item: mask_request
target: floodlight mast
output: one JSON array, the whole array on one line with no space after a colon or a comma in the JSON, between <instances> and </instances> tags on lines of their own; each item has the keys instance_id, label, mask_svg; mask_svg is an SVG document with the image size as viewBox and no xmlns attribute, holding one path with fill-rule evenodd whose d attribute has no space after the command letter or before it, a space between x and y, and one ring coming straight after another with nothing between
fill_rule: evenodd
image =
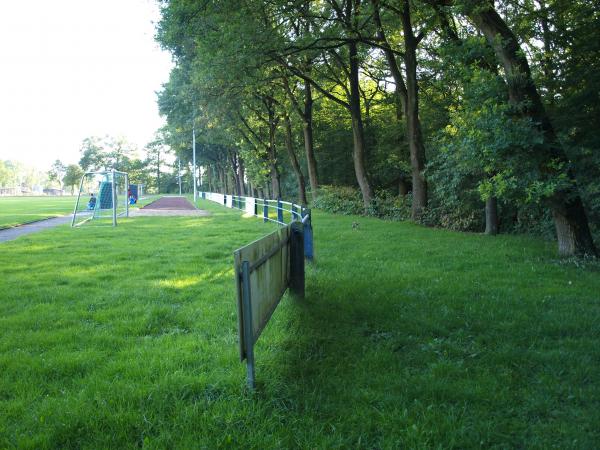
<instances>
[{"instance_id":1,"label":"floodlight mast","mask_svg":"<svg viewBox=\"0 0 600 450\"><path fill-rule=\"evenodd\" d=\"M178 173L179 191L179 195L183 194L182 193L181 178L181 158L179 155L178 160Z\"/></svg>"},{"instance_id":2,"label":"floodlight mast","mask_svg":"<svg viewBox=\"0 0 600 450\"><path fill-rule=\"evenodd\" d=\"M192 136L193 158L193 192L194 204L196 203L197 199L197 192L196 169L196 143L195 126L195 122L193 117L192 125L193 123L192 130Z\"/></svg>"}]
</instances>

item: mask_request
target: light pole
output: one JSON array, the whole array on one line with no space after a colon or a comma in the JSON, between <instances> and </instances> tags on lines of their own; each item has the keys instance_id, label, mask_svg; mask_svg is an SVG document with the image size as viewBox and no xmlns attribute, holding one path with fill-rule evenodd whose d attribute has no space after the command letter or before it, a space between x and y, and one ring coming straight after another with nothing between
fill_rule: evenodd
<instances>
[{"instance_id":1,"label":"light pole","mask_svg":"<svg viewBox=\"0 0 600 450\"><path fill-rule=\"evenodd\" d=\"M193 185L194 205L197 201L197 193L196 170L196 150L195 127L195 121L193 116L192 121L192 136L193 158Z\"/></svg>"},{"instance_id":2,"label":"light pole","mask_svg":"<svg viewBox=\"0 0 600 450\"><path fill-rule=\"evenodd\" d=\"M179 193L180 197L182 195L181 176L181 160L179 156L178 159L178 179L179 189Z\"/></svg>"}]
</instances>

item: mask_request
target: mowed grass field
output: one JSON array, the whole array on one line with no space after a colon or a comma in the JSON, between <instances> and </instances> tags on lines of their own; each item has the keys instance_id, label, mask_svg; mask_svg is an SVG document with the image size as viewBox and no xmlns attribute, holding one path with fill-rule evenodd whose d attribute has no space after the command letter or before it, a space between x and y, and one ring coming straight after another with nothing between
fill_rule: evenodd
<instances>
[{"instance_id":1,"label":"mowed grass field","mask_svg":"<svg viewBox=\"0 0 600 450\"><path fill-rule=\"evenodd\" d=\"M75 205L76 196L50 196L28 197L19 196L17 197L6 197L0 196L0 229L13 227L18 225L72 213Z\"/></svg>"},{"instance_id":2,"label":"mowed grass field","mask_svg":"<svg viewBox=\"0 0 600 450\"><path fill-rule=\"evenodd\" d=\"M524 237L463 234L359 217L345 217L316 212L314 218L316 263L307 268L307 295L305 301L284 298L259 340L256 349L258 389L252 394L245 388L245 365L238 360L236 307L232 250L274 230L274 226L205 201L199 204L214 214L205 218L178 217L121 219L117 228L92 224L75 229L64 226L0 245L0 448L404 448L597 448L600 438L600 273L598 263L557 260L553 244Z\"/></svg>"}]
</instances>

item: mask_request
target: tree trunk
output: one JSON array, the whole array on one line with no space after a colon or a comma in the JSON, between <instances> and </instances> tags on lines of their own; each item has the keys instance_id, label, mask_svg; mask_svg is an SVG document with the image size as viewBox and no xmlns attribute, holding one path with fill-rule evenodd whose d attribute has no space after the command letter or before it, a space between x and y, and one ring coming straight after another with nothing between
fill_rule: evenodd
<instances>
[{"instance_id":1,"label":"tree trunk","mask_svg":"<svg viewBox=\"0 0 600 450\"><path fill-rule=\"evenodd\" d=\"M486 199L485 212L486 221L485 228L485 235L494 235L498 234L498 220L497 197L491 196Z\"/></svg>"},{"instance_id":2,"label":"tree trunk","mask_svg":"<svg viewBox=\"0 0 600 450\"><path fill-rule=\"evenodd\" d=\"M504 69L509 92L509 101L523 116L531 117L534 123L538 123L543 135L544 142L536 148L541 173L553 179L565 174L555 168L562 164L567 167L569 161L556 135L532 78L529 64L514 34L490 4L485 8L475 8L469 15L475 24L480 29L495 52ZM559 252L560 256L585 255L598 255L589 228L588 222L573 173L569 169L566 173L570 182L560 189L554 192L548 200L554 219L558 240Z\"/></svg>"},{"instance_id":3,"label":"tree trunk","mask_svg":"<svg viewBox=\"0 0 600 450\"><path fill-rule=\"evenodd\" d=\"M245 176L245 169L244 165L243 160L239 154L238 155L238 166L240 185L240 195L242 196L246 196L246 192L244 180Z\"/></svg>"},{"instance_id":4,"label":"tree trunk","mask_svg":"<svg viewBox=\"0 0 600 450\"><path fill-rule=\"evenodd\" d=\"M275 143L276 125L274 110L271 106L268 110L269 118L269 148L268 146L270 171L273 195L277 199L281 198L280 180L280 176L277 164L277 156Z\"/></svg>"},{"instance_id":5,"label":"tree trunk","mask_svg":"<svg viewBox=\"0 0 600 450\"><path fill-rule=\"evenodd\" d=\"M418 220L427 204L428 199L427 184L423 173L425 166L425 151L419 117L419 109L416 50L419 43L413 32L409 2L404 0L401 17L404 37L405 51L404 56L406 76L406 86L407 92L405 113L407 124L407 135L411 159L413 200L411 214L412 220Z\"/></svg>"},{"instance_id":6,"label":"tree trunk","mask_svg":"<svg viewBox=\"0 0 600 450\"><path fill-rule=\"evenodd\" d=\"M227 169L223 169L223 174L224 190L224 194L228 194L229 192L229 176L226 170Z\"/></svg>"},{"instance_id":7,"label":"tree trunk","mask_svg":"<svg viewBox=\"0 0 600 450\"><path fill-rule=\"evenodd\" d=\"M214 192L213 187L213 171L210 165L211 164L207 165L206 176L206 177L208 181L208 191L210 192Z\"/></svg>"},{"instance_id":8,"label":"tree trunk","mask_svg":"<svg viewBox=\"0 0 600 450\"><path fill-rule=\"evenodd\" d=\"M227 172L227 190L226 192L231 195L236 195L236 190L237 190L236 186L235 177L232 173Z\"/></svg>"},{"instance_id":9,"label":"tree trunk","mask_svg":"<svg viewBox=\"0 0 600 450\"><path fill-rule=\"evenodd\" d=\"M296 177L298 186L299 200L302 205L307 205L305 182L304 176L302 172L293 146L292 131L291 123L289 118L287 115L284 117L285 131L285 142L288 153L292 167Z\"/></svg>"},{"instance_id":10,"label":"tree trunk","mask_svg":"<svg viewBox=\"0 0 600 450\"><path fill-rule=\"evenodd\" d=\"M309 82L305 80L304 82L305 90L304 107L303 130L304 142L307 165L312 198L313 202L318 196L318 185L317 164L314 152L313 125L313 107L312 88Z\"/></svg>"},{"instance_id":11,"label":"tree trunk","mask_svg":"<svg viewBox=\"0 0 600 450\"><path fill-rule=\"evenodd\" d=\"M409 190L409 186L404 177L400 177L398 187L398 192L399 196L405 197L408 194Z\"/></svg>"},{"instance_id":12,"label":"tree trunk","mask_svg":"<svg viewBox=\"0 0 600 450\"><path fill-rule=\"evenodd\" d=\"M383 42L383 50L396 86L396 92L400 101L406 122L406 134L409 146L411 165L413 197L411 216L413 220L419 219L423 208L427 206L428 199L427 184L423 174L426 160L425 151L419 115L418 82L416 74L417 66L416 52L419 42L414 34L410 13L410 6L408 1L404 1L401 16L405 47L404 59L406 72L406 84L398 63L385 34L379 14L379 0L372 0L374 8L374 20L377 27L378 38Z\"/></svg>"},{"instance_id":13,"label":"tree trunk","mask_svg":"<svg viewBox=\"0 0 600 450\"><path fill-rule=\"evenodd\" d=\"M232 194L239 196L240 194L240 183L238 169L237 159L237 155L235 151L229 151L230 162L232 169L232 176L233 180L232 187Z\"/></svg>"},{"instance_id":14,"label":"tree trunk","mask_svg":"<svg viewBox=\"0 0 600 450\"><path fill-rule=\"evenodd\" d=\"M218 169L218 173L219 189L222 193L226 193L225 188L226 190L224 176L223 170L219 167Z\"/></svg>"},{"instance_id":15,"label":"tree trunk","mask_svg":"<svg viewBox=\"0 0 600 450\"><path fill-rule=\"evenodd\" d=\"M366 211L370 205L373 197L373 192L367 172L365 162L365 148L366 148L360 103L359 68L357 45L355 41L349 42L350 69L350 96L349 101L352 123L354 147L353 148L353 159L356 177L362 194L364 206Z\"/></svg>"}]
</instances>

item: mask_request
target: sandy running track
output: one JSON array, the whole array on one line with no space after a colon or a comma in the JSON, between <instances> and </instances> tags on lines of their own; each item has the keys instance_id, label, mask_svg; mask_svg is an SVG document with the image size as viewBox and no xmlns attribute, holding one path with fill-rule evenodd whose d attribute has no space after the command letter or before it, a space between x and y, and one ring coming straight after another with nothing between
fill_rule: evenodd
<instances>
[{"instance_id":1,"label":"sandy running track","mask_svg":"<svg viewBox=\"0 0 600 450\"><path fill-rule=\"evenodd\" d=\"M134 217L139 216L209 216L210 212L198 209L185 197L163 197L139 209L130 209L130 216Z\"/></svg>"}]
</instances>

